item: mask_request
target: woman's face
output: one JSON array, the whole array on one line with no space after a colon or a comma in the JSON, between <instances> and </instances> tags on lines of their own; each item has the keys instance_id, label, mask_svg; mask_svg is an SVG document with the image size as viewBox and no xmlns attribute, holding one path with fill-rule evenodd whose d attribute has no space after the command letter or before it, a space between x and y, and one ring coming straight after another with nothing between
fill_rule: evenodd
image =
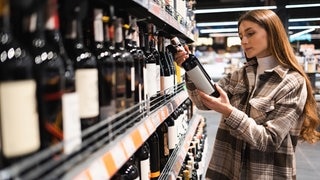
<instances>
[{"instance_id":1,"label":"woman's face","mask_svg":"<svg viewBox=\"0 0 320 180\"><path fill-rule=\"evenodd\" d=\"M246 20L245 20L240 23L239 28L239 36L241 40L241 44L244 51L247 57L250 58L255 57L260 58L268 56L272 55L271 54L268 49L268 42L267 40L268 38L266 30L257 24L253 22Z\"/></svg>"}]
</instances>

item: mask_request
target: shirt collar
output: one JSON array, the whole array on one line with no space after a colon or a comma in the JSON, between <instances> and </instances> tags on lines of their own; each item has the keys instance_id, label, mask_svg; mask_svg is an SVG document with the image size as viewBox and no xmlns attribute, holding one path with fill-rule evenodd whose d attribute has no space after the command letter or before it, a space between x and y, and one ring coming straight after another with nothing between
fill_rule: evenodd
<instances>
[{"instance_id":1,"label":"shirt collar","mask_svg":"<svg viewBox=\"0 0 320 180\"><path fill-rule=\"evenodd\" d=\"M279 77L283 79L288 72L289 70L289 68L287 68L281 65L277 65L277 66L271 69L265 71L265 72L270 73L275 72ZM256 59L253 59L249 61L244 63L244 66L247 67L251 66L255 66L255 68L256 68L258 64Z\"/></svg>"}]
</instances>

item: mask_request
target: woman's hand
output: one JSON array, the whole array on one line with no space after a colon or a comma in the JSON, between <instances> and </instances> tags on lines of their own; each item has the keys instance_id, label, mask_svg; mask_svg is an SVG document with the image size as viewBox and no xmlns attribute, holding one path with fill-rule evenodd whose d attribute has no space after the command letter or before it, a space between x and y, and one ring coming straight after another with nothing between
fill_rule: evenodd
<instances>
[{"instance_id":1,"label":"woman's hand","mask_svg":"<svg viewBox=\"0 0 320 180\"><path fill-rule=\"evenodd\" d=\"M177 53L175 55L174 59L178 66L182 66L182 64L189 56L190 51L189 50L187 45L183 46L185 47L179 46L181 47L177 48Z\"/></svg>"},{"instance_id":2,"label":"woman's hand","mask_svg":"<svg viewBox=\"0 0 320 180\"><path fill-rule=\"evenodd\" d=\"M197 90L202 102L206 107L210 109L218 112L222 114L226 117L230 117L229 116L231 113L233 108L234 107L230 104L229 99L226 93L221 87L216 84L215 85L217 89L220 94L221 95L217 98L210 96L199 90Z\"/></svg>"}]
</instances>

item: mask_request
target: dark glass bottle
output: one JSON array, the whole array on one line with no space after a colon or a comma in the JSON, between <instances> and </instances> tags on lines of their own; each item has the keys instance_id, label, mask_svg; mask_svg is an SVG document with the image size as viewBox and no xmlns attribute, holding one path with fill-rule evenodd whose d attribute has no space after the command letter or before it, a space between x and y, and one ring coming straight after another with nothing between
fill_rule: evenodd
<instances>
[{"instance_id":1,"label":"dark glass bottle","mask_svg":"<svg viewBox=\"0 0 320 180\"><path fill-rule=\"evenodd\" d=\"M128 160L119 170L111 179L114 180L138 180L139 178L139 171L136 165L135 164L135 157L130 157Z\"/></svg>"},{"instance_id":2,"label":"dark glass bottle","mask_svg":"<svg viewBox=\"0 0 320 180\"><path fill-rule=\"evenodd\" d=\"M85 129L88 127L93 125L99 121L99 109L98 72L96 58L92 53L85 45L83 39L82 20L86 13L83 8L84 5L79 3L84 3L87 1L81 1L72 6L68 6L67 1L61 4L63 5L64 18L65 22L62 27L65 47L67 51L69 56L72 60L74 64L75 71L75 75L76 89L79 95L79 105L81 124L81 129Z\"/></svg>"},{"instance_id":3,"label":"dark glass bottle","mask_svg":"<svg viewBox=\"0 0 320 180\"><path fill-rule=\"evenodd\" d=\"M104 33L110 33L108 32L104 32L103 21L103 9L94 4L93 3L91 7L90 5L88 20L87 24L88 26L86 33L89 43L88 45L95 56L97 60L98 71L99 77L98 75L99 85L99 97L100 115L101 119L105 119L115 114L116 114L115 102L114 89L115 67L115 61L110 50L105 46Z\"/></svg>"},{"instance_id":4,"label":"dark glass bottle","mask_svg":"<svg viewBox=\"0 0 320 180\"><path fill-rule=\"evenodd\" d=\"M160 171L162 171L166 164L169 158L169 154L168 137L168 126L166 122L164 121L157 129L157 131L159 139L159 144L160 162Z\"/></svg>"},{"instance_id":5,"label":"dark glass bottle","mask_svg":"<svg viewBox=\"0 0 320 180\"><path fill-rule=\"evenodd\" d=\"M178 143L177 128L175 120L173 115L169 116L166 120L166 122L168 126L168 141L169 153L172 154L172 153L176 147Z\"/></svg>"},{"instance_id":6,"label":"dark glass bottle","mask_svg":"<svg viewBox=\"0 0 320 180\"><path fill-rule=\"evenodd\" d=\"M189 53L189 58L185 60L182 64L183 67L186 71L186 73L190 79L195 85L197 88L205 92L205 93L215 97L219 97L220 95L210 77L205 70L199 61L194 55L190 54ZM177 37L176 37L171 40L171 45L167 46L173 55L177 52L177 48L179 48L183 49L182 45Z\"/></svg>"},{"instance_id":7,"label":"dark glass bottle","mask_svg":"<svg viewBox=\"0 0 320 180\"><path fill-rule=\"evenodd\" d=\"M160 94L160 89L161 91L160 84L160 70L161 72L160 63L160 55L158 50L158 46L156 32L156 27L154 24L150 23L148 25L148 36L150 52L152 53L155 59L156 65L156 70L152 73L155 73L155 79L154 79L156 95L158 97Z\"/></svg>"},{"instance_id":8,"label":"dark glass bottle","mask_svg":"<svg viewBox=\"0 0 320 180\"><path fill-rule=\"evenodd\" d=\"M135 154L136 159L137 158L139 166L139 170L140 178L142 180L149 180L150 174L150 153L149 146L147 142L145 142L138 150Z\"/></svg>"},{"instance_id":9,"label":"dark glass bottle","mask_svg":"<svg viewBox=\"0 0 320 180\"><path fill-rule=\"evenodd\" d=\"M134 30L132 24L132 20L130 15L126 14L124 18L128 20L127 21L123 23L124 30L123 32L124 38L123 43L124 48L123 57L125 58L126 64L126 90L127 108L133 106L135 101L135 75L136 75L135 71L135 67L134 63L135 61L130 49L132 49L132 37Z\"/></svg>"},{"instance_id":10,"label":"dark glass bottle","mask_svg":"<svg viewBox=\"0 0 320 180\"><path fill-rule=\"evenodd\" d=\"M62 114L62 96L65 90L65 79L64 74L65 70L63 60L59 54L47 41L45 36L44 15L45 6L41 5L36 8L32 13L25 13L23 18L24 26L23 25L24 42L33 58L35 64L34 69L35 75L37 82L37 98L39 115L41 128L40 127L41 139L41 145L43 149L55 143L63 140L62 123L63 123Z\"/></svg>"},{"instance_id":11,"label":"dark glass bottle","mask_svg":"<svg viewBox=\"0 0 320 180\"><path fill-rule=\"evenodd\" d=\"M122 111L128 107L127 104L128 103L127 98L127 88L131 88L130 87L127 86L131 84L131 73L127 72L127 68L129 68L130 67L126 67L128 61L133 61L132 57L129 52L128 52L124 49L122 20L121 18L117 18L114 22L115 34L115 50L113 55L115 59L116 65L116 104L117 112L121 112ZM127 82L129 81L130 83Z\"/></svg>"},{"instance_id":12,"label":"dark glass bottle","mask_svg":"<svg viewBox=\"0 0 320 180\"><path fill-rule=\"evenodd\" d=\"M62 37L60 31L60 20L58 14L58 5L57 0L48 0L46 9L47 13L45 29L46 38L48 42L52 47L60 56L62 58L65 70L64 74L65 80L65 88L64 92L62 96L62 116L63 122L62 126L63 130L64 150L65 153L69 153L78 148L81 143L81 127L79 113L79 101L78 94L75 88L75 73L74 69L73 64L66 51L64 46Z\"/></svg>"},{"instance_id":13,"label":"dark glass bottle","mask_svg":"<svg viewBox=\"0 0 320 180\"><path fill-rule=\"evenodd\" d=\"M150 149L150 179L153 180L157 180L160 175L160 160L159 143L159 138L157 132L154 132L149 138L147 142L148 142Z\"/></svg>"},{"instance_id":14,"label":"dark glass bottle","mask_svg":"<svg viewBox=\"0 0 320 180\"><path fill-rule=\"evenodd\" d=\"M141 103L144 98L144 78L145 60L145 55L141 48L140 48L139 29L138 25L137 24L136 19L135 17L132 21L132 27L134 31L132 35L132 47L130 50L130 51L132 54L134 59L135 73L135 103Z\"/></svg>"},{"instance_id":15,"label":"dark glass bottle","mask_svg":"<svg viewBox=\"0 0 320 180\"><path fill-rule=\"evenodd\" d=\"M169 64L168 63L167 56L167 52L165 51L165 47L164 42L165 38L162 36L158 36L158 46L160 57L161 72L160 70L161 91L162 95L168 95L172 93L172 91L171 89L174 83L173 77L171 72L171 68Z\"/></svg>"},{"instance_id":16,"label":"dark glass bottle","mask_svg":"<svg viewBox=\"0 0 320 180\"><path fill-rule=\"evenodd\" d=\"M32 72L33 66L33 60L28 53L13 36L10 27L10 13L9 0L0 0L0 51L1 55L0 68L0 129L0 138L1 156L3 161L0 161L0 167L7 166L11 161L10 160L24 156L37 151L40 147L40 138L36 96L36 81Z\"/></svg>"},{"instance_id":17,"label":"dark glass bottle","mask_svg":"<svg viewBox=\"0 0 320 180\"><path fill-rule=\"evenodd\" d=\"M156 100L157 90L156 74L157 68L156 60L153 54L150 50L149 39L147 28L147 25L143 22L140 26L140 46L144 53L146 58L145 59L144 83L144 93L145 101L147 101L147 108L150 108L151 110L155 108L154 103L155 98Z\"/></svg>"}]
</instances>

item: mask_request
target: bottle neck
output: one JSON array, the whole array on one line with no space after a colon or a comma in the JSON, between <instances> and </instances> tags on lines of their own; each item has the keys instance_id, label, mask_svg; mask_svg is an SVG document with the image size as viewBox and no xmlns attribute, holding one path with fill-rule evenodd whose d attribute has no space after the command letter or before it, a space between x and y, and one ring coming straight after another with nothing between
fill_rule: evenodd
<instances>
[{"instance_id":1,"label":"bottle neck","mask_svg":"<svg viewBox=\"0 0 320 180\"><path fill-rule=\"evenodd\" d=\"M6 32L6 33L10 31L10 9L8 0L0 0L0 28L2 32Z\"/></svg>"},{"instance_id":2,"label":"bottle neck","mask_svg":"<svg viewBox=\"0 0 320 180\"><path fill-rule=\"evenodd\" d=\"M93 13L92 11L93 15L93 28L94 40L97 44L97 42L102 43L104 41L103 24L102 17L103 19L103 13L102 9L97 8L93 8Z\"/></svg>"},{"instance_id":3,"label":"bottle neck","mask_svg":"<svg viewBox=\"0 0 320 180\"><path fill-rule=\"evenodd\" d=\"M117 18L115 22L115 45L116 49L122 49L124 48L123 43L123 38L122 23L120 18Z\"/></svg>"},{"instance_id":4,"label":"bottle neck","mask_svg":"<svg viewBox=\"0 0 320 180\"><path fill-rule=\"evenodd\" d=\"M48 0L46 9L47 9L48 16L46 20L45 26L46 30L58 31L60 28L60 23L58 14L57 9L57 0Z\"/></svg>"}]
</instances>

